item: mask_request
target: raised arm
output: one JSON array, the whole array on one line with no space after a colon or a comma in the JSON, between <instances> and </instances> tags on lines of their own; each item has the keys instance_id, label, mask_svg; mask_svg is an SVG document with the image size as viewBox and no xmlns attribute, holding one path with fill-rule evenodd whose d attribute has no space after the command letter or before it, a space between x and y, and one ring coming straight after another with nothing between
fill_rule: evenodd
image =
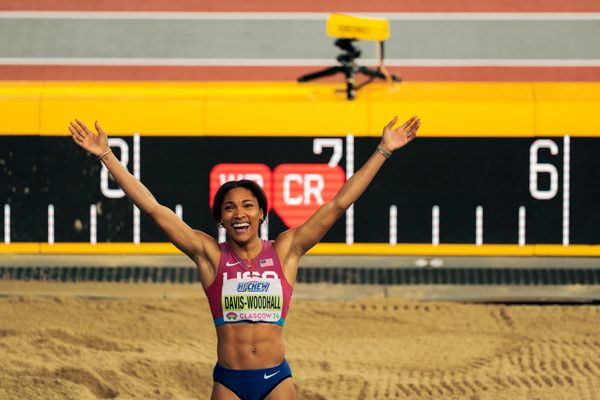
<instances>
[{"instance_id":1,"label":"raised arm","mask_svg":"<svg viewBox=\"0 0 600 400\"><path fill-rule=\"evenodd\" d=\"M82 121L71 122L69 127L73 140L82 148L98 157L104 164L121 189L138 208L153 219L156 224L163 230L171 242L200 266L198 258L205 255L207 245L215 241L212 237L202 232L194 230L179 218L173 211L159 203L145 186L124 167L114 155L110 149L107 136L97 121L95 125L97 133L92 132Z\"/></svg>"},{"instance_id":2,"label":"raised arm","mask_svg":"<svg viewBox=\"0 0 600 400\"><path fill-rule=\"evenodd\" d=\"M400 126L394 129L398 117L394 117L384 128L380 144L368 160L341 188L332 200L324 204L303 224L296 228L291 229L281 234L277 239L275 244L278 249L278 254L284 258L283 263L295 266L301 256L316 244L317 244L338 218L359 198L369 185L381 167L394 151L404 146L414 139L420 126L420 119L413 117Z\"/></svg>"}]
</instances>

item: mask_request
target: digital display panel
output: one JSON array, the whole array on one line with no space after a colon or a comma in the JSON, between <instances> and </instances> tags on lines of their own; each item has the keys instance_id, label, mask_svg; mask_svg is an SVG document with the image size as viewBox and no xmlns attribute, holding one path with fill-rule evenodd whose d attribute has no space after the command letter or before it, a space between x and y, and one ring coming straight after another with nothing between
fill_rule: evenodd
<instances>
[{"instance_id":1,"label":"digital display panel","mask_svg":"<svg viewBox=\"0 0 600 400\"><path fill-rule=\"evenodd\" d=\"M351 243L580 244L600 244L600 156L600 139L580 137L526 138L426 138L419 138L392 156L347 216L341 218L324 238L322 242ZM265 235L272 239L284 230L301 223L324 202L332 198L343 182L373 154L380 139L373 137L221 137L127 136L111 138L111 146L115 154L151 191L160 203L173 209L192 227L214 235L218 234L210 215L211 197L224 180L246 178L261 182L269 197L270 211ZM0 233L5 242L164 242L166 238L145 215L138 213L95 158L76 147L69 137L43 136L0 136L0 206L4 210Z\"/></svg>"}]
</instances>

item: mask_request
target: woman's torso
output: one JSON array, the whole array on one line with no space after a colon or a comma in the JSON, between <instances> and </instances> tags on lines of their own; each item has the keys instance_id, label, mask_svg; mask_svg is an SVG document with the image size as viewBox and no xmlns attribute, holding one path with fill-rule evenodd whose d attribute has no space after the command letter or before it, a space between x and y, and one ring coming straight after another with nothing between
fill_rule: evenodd
<instances>
[{"instance_id":1,"label":"woman's torso","mask_svg":"<svg viewBox=\"0 0 600 400\"><path fill-rule=\"evenodd\" d=\"M283 328L279 325L259 323L240 323L236 324L227 324L216 327L218 341L217 348L218 363L225 368L243 370L269 368L280 364L283 360L285 356L285 352L282 332Z\"/></svg>"},{"instance_id":2,"label":"woman's torso","mask_svg":"<svg viewBox=\"0 0 600 400\"><path fill-rule=\"evenodd\" d=\"M262 241L262 248L258 256L249 261L241 259L227 243L220 243L220 257L214 280L205 289L217 331L218 343L218 362L224 367L234 369L254 369L271 367L280 364L285 356L282 329L291 298L292 286L288 283L273 245L268 241Z\"/></svg>"}]
</instances>

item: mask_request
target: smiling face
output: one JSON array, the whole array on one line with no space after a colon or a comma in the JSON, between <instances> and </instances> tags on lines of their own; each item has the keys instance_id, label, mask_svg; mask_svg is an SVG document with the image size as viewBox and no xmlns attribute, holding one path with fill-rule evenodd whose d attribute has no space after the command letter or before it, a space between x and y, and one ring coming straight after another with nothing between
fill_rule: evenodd
<instances>
[{"instance_id":1,"label":"smiling face","mask_svg":"<svg viewBox=\"0 0 600 400\"><path fill-rule=\"evenodd\" d=\"M263 210L259 207L258 200L250 190L242 187L238 187L230 190L225 195L221 208L221 222L227 233L228 237L240 244L249 242L258 237L260 224L264 217Z\"/></svg>"}]
</instances>

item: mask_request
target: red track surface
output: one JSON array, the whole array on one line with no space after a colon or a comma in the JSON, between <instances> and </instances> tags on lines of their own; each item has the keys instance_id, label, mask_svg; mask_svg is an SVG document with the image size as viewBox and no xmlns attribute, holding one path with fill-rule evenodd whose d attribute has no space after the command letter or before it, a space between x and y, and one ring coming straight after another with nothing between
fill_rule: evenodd
<instances>
[{"instance_id":1,"label":"red track surface","mask_svg":"<svg viewBox=\"0 0 600 400\"><path fill-rule=\"evenodd\" d=\"M413 0L332 0L325 2L318 0L292 0L288 1L274 0L251 1L245 0L98 0L0 0L0 11L180 11L265 12L269 11L286 12L331 12L336 11L361 12L600 12L600 0L579 0L575 1L553 0ZM203 66L196 67L148 66L0 65L0 79L5 80L223 80L294 80L300 75L317 70L317 67ZM600 67L422 67L389 68L390 72L398 74L406 81L600 81ZM341 81L341 77L334 77L323 81Z\"/></svg>"},{"instance_id":2,"label":"red track surface","mask_svg":"<svg viewBox=\"0 0 600 400\"><path fill-rule=\"evenodd\" d=\"M331 0L327 1L317 0L263 0L259 1L245 0L128 0L1 0L0 10L32 11L36 10L75 11L229 11L242 12L246 11L313 12L330 12L337 11L360 12L600 12L600 0L435 0Z\"/></svg>"},{"instance_id":3,"label":"red track surface","mask_svg":"<svg viewBox=\"0 0 600 400\"><path fill-rule=\"evenodd\" d=\"M191 81L201 80L220 81L285 81L294 80L301 75L320 69L319 67L260 67L202 66L198 67L120 66L92 66L4 65L0 67L0 80L125 80L129 81L146 80ZM388 68L389 72L400 75L404 81L496 81L500 82L537 81L600 81L600 67L402 67ZM319 80L321 82L342 81L342 76Z\"/></svg>"}]
</instances>

